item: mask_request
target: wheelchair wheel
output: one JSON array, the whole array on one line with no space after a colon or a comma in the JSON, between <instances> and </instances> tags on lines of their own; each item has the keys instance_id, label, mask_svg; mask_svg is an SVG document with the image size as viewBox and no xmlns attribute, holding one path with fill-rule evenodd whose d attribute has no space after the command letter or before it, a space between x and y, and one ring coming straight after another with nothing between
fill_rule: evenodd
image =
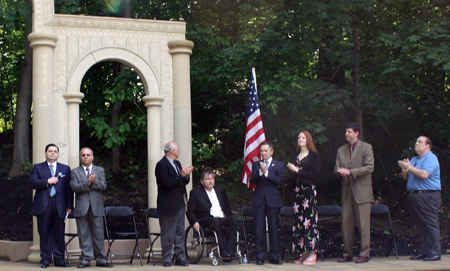
<instances>
[{"instance_id":1,"label":"wheelchair wheel","mask_svg":"<svg viewBox=\"0 0 450 271\"><path fill-rule=\"evenodd\" d=\"M190 225L186 230L186 236L185 247L186 257L189 262L193 264L194 264L198 263L201 259L205 248L205 240L203 231L201 228L198 232L194 230Z\"/></svg>"}]
</instances>

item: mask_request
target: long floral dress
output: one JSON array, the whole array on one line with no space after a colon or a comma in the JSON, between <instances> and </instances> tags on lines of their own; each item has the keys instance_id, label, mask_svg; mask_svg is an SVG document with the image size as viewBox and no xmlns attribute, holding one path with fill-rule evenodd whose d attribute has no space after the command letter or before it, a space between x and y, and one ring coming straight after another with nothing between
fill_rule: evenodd
<instances>
[{"instance_id":1,"label":"long floral dress","mask_svg":"<svg viewBox=\"0 0 450 271\"><path fill-rule=\"evenodd\" d=\"M294 174L294 182L293 180L294 192L293 219L293 234L292 251L297 253L312 252L317 251L316 246L319 235L317 225L318 220L317 205L317 194L315 182L317 178L320 165L320 161L311 161L319 158L317 152L312 155L310 150L310 154L300 161L299 162L298 156L295 161L295 165L300 168L299 174ZM312 162L317 165L312 165Z\"/></svg>"}]
</instances>

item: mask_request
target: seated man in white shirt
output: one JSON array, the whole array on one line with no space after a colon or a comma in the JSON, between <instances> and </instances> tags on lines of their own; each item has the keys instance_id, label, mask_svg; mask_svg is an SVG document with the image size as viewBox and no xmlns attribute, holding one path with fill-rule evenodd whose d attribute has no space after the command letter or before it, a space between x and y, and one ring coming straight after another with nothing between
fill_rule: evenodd
<instances>
[{"instance_id":1,"label":"seated man in white shirt","mask_svg":"<svg viewBox=\"0 0 450 271\"><path fill-rule=\"evenodd\" d=\"M200 179L202 186L191 191L190 194L187 216L191 226L197 231L202 227L203 229L208 228L214 230L217 235L221 258L227 258L235 256L236 248L236 238L238 226L238 219L232 216L231 210L225 188L221 187L215 186L215 173L209 169L201 173ZM222 228L224 227L228 228L225 240L224 240Z\"/></svg>"}]
</instances>

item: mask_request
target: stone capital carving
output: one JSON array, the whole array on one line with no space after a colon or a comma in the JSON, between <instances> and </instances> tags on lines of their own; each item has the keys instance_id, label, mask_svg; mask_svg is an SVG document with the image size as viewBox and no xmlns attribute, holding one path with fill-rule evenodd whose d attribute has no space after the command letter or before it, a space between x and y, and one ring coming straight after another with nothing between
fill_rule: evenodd
<instances>
[{"instance_id":1,"label":"stone capital carving","mask_svg":"<svg viewBox=\"0 0 450 271\"><path fill-rule=\"evenodd\" d=\"M84 98L84 94L80 92L67 92L63 94L63 96L66 100L66 103L69 104L81 104L82 102L82 98Z\"/></svg>"},{"instance_id":2,"label":"stone capital carving","mask_svg":"<svg viewBox=\"0 0 450 271\"><path fill-rule=\"evenodd\" d=\"M161 107L164 100L164 97L160 96L144 96L143 99L144 103L145 101L145 106L148 108L154 106Z\"/></svg>"},{"instance_id":3,"label":"stone capital carving","mask_svg":"<svg viewBox=\"0 0 450 271\"><path fill-rule=\"evenodd\" d=\"M185 54L192 55L192 50L194 46L194 44L192 41L188 40L173 40L175 41L170 41L168 42L168 46L170 50L170 54L174 55L175 54Z\"/></svg>"},{"instance_id":4,"label":"stone capital carving","mask_svg":"<svg viewBox=\"0 0 450 271\"><path fill-rule=\"evenodd\" d=\"M28 35L28 39L30 42L30 47L33 48L37 46L48 46L54 48L56 47L56 43L59 37L51 33L38 32L34 32Z\"/></svg>"}]
</instances>

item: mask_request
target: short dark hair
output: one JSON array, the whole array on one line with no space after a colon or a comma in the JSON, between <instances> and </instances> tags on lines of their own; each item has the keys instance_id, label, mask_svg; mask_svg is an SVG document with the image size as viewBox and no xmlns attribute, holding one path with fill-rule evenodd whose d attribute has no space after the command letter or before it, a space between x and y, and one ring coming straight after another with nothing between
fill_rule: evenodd
<instances>
[{"instance_id":1,"label":"short dark hair","mask_svg":"<svg viewBox=\"0 0 450 271\"><path fill-rule=\"evenodd\" d=\"M358 132L360 133L360 127L358 123L354 122L352 123L348 123L346 127L346 129L353 129L353 130L355 133Z\"/></svg>"},{"instance_id":2,"label":"short dark hair","mask_svg":"<svg viewBox=\"0 0 450 271\"><path fill-rule=\"evenodd\" d=\"M205 179L205 177L210 176L208 175L213 175L214 179L216 175L215 174L212 170L208 169L209 170L204 170L200 175L200 179L201 181Z\"/></svg>"},{"instance_id":3,"label":"short dark hair","mask_svg":"<svg viewBox=\"0 0 450 271\"><path fill-rule=\"evenodd\" d=\"M273 144L271 142L267 141L266 141L262 143L261 143L259 147L261 149L262 146L267 145L268 145L270 150L273 150Z\"/></svg>"},{"instance_id":4,"label":"short dark hair","mask_svg":"<svg viewBox=\"0 0 450 271\"><path fill-rule=\"evenodd\" d=\"M56 147L58 151L59 154L59 150L58 146L54 145L56 144L51 143L49 144L45 147L45 152L47 152L48 148L54 146L52 147Z\"/></svg>"}]
</instances>

